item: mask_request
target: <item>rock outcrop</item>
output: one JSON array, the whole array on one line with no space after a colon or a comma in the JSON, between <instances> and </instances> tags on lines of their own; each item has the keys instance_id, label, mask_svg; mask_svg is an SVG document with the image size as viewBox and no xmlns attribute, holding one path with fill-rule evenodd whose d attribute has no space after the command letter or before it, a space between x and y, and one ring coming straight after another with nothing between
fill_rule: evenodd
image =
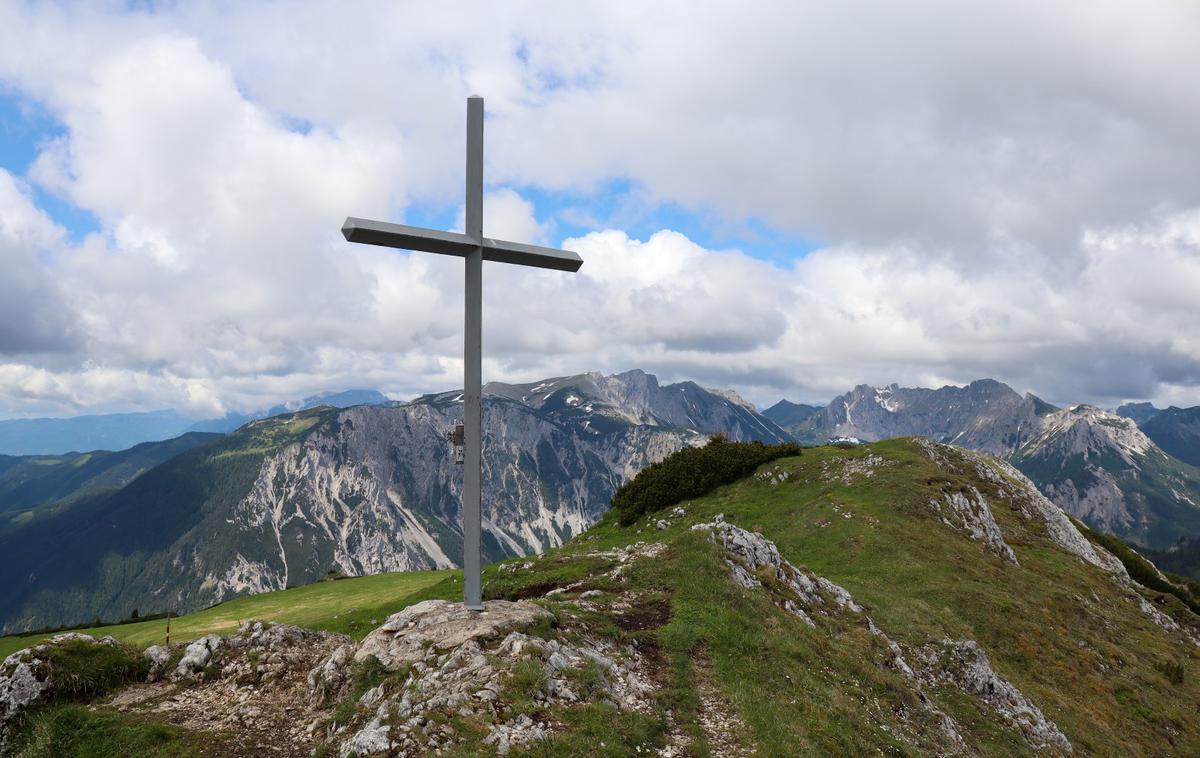
<instances>
[{"instance_id":1,"label":"rock outcrop","mask_svg":"<svg viewBox=\"0 0 1200 758\"><path fill-rule=\"evenodd\" d=\"M914 657L922 676L930 684L948 682L977 699L994 711L1007 723L1020 731L1034 748L1053 748L1064 753L1074 753L1070 742L1055 724L1044 716L1043 712L1012 684L994 671L986 654L978 644L971 640L956 640L945 639L941 643L924 646L915 651Z\"/></svg>"},{"instance_id":2,"label":"rock outcrop","mask_svg":"<svg viewBox=\"0 0 1200 758\"><path fill-rule=\"evenodd\" d=\"M621 709L647 710L649 686L638 673L639 653L600 639L541 637L520 631L554 618L548 610L528 601L487 601L482 612L467 611L460 603L436 600L419 603L389 618L352 652L340 647L314 669L308 679L309 692L315 699L338 700L353 694L353 665L374 663L389 673L384 680L357 696L356 709L360 715L337 728L330 740L341 756L416 755L451 746L463 736L428 715L447 711L464 717L481 716L491 725L483 741L503 755L513 745L545 737L554 727L538 721L520 707L520 700L537 704L539 711L550 705L606 701Z\"/></svg>"},{"instance_id":3,"label":"rock outcrop","mask_svg":"<svg viewBox=\"0 0 1200 758\"><path fill-rule=\"evenodd\" d=\"M922 707L931 713L941 729L944 743L949 753L970 754L968 747L953 719L935 706L920 687L948 681L977 699L997 713L1003 721L1021 732L1034 748L1053 748L1064 753L1073 753L1070 743L1054 723L1014 686L994 672L983 649L973 640L946 641L939 645L925 645L914 650L908 661L903 649L867 616L864 609L846 589L822 577L798 568L782 557L774 543L762 536L721 520L692 526L693 530L709 532L728 554L726 561L733 581L742 587L767 589L762 580L768 578L776 593L782 588L796 599L784 597L780 606L815 629L812 613L834 614L844 612L863 618L871 634L883 642L891 655L886 664L912 682L920 695Z\"/></svg>"},{"instance_id":4,"label":"rock outcrop","mask_svg":"<svg viewBox=\"0 0 1200 758\"><path fill-rule=\"evenodd\" d=\"M173 656L173 650L159 645L144 652L151 664L150 682L127 688L106 704L110 707L184 727L229 736L243 755L309 756L322 741L323 725L328 718L327 704L310 699L308 687L309 673L341 648L353 648L350 637L288 625L247 621L232 636L209 635L187 644L174 646L174 655L182 655L177 665L168 670L165 665Z\"/></svg>"},{"instance_id":5,"label":"rock outcrop","mask_svg":"<svg viewBox=\"0 0 1200 758\"><path fill-rule=\"evenodd\" d=\"M965 534L968 538L983 543L989 551L1014 564L1018 562L1012 549L1005 543L1002 532L982 494L971 486L966 492L952 492L945 494L941 500L931 500L930 505L938 514L944 524Z\"/></svg>"},{"instance_id":6,"label":"rock outcrop","mask_svg":"<svg viewBox=\"0 0 1200 758\"><path fill-rule=\"evenodd\" d=\"M370 633L359 645L353 659L360 662L375 658L391 671L424 660L431 649L437 653L443 653L460 647L469 641L483 641L495 638L512 630L526 628L538 621L548 621L554 617L546 610L529 602L489 601L482 612L469 610L461 603L442 600L427 600L412 606L388 618L381 627Z\"/></svg>"}]
</instances>

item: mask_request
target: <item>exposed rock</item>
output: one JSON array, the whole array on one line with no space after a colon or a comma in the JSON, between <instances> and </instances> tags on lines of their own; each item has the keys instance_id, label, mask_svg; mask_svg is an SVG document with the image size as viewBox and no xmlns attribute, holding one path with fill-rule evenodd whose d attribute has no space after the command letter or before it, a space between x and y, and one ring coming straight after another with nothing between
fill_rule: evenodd
<instances>
[{"instance_id":1,"label":"exposed rock","mask_svg":"<svg viewBox=\"0 0 1200 758\"><path fill-rule=\"evenodd\" d=\"M993 671L986 654L975 641L945 639L939 644L925 646L917 651L922 676L931 682L948 682L978 699L996 713L1010 726L1019 730L1030 744L1037 748L1054 748L1064 753L1073 753L1071 744L1057 726L1051 721L1013 685Z\"/></svg>"},{"instance_id":2,"label":"exposed rock","mask_svg":"<svg viewBox=\"0 0 1200 758\"><path fill-rule=\"evenodd\" d=\"M666 545L662 543L646 543L640 541L628 546L606 551L598 551L585 554L585 557L598 558L606 560L615 561L618 565L607 573L607 577L615 579L622 579L624 573L631 562L641 559L658 557L666 551Z\"/></svg>"},{"instance_id":3,"label":"exposed rock","mask_svg":"<svg viewBox=\"0 0 1200 758\"><path fill-rule=\"evenodd\" d=\"M146 649L143 654L150 662L150 670L148 676L148 681L153 681L159 678L163 674L171 656L171 652L168 647L161 645L155 645Z\"/></svg>"},{"instance_id":4,"label":"exposed rock","mask_svg":"<svg viewBox=\"0 0 1200 758\"><path fill-rule=\"evenodd\" d=\"M1048 537L1058 546L1088 563L1111 573L1126 575L1125 569L1115 557L1105 551L1096 549L1074 525L1062 509L1046 498L1028 478L1009 463L984 454L918 439L918 443L931 460L947 471L976 476L994 485L1008 504L1015 507L1024 518L1043 524Z\"/></svg>"},{"instance_id":5,"label":"exposed rock","mask_svg":"<svg viewBox=\"0 0 1200 758\"><path fill-rule=\"evenodd\" d=\"M211 634L194 641L185 648L183 656L177 665L172 675L172 679L177 680L191 677L203 671L208 665L213 653L223 644L222 638L215 634Z\"/></svg>"},{"instance_id":6,"label":"exposed rock","mask_svg":"<svg viewBox=\"0 0 1200 758\"><path fill-rule=\"evenodd\" d=\"M432 734L425 713L450 711L463 715L482 715L493 725L485 741L504 754L511 746L546 737L553 727L530 718L526 713L513 713L502 697L516 665L533 661L544 677L532 692L520 693L542 706L606 700L623 709L648 709L649 684L637 673L638 655L633 649L617 649L607 641L545 639L524 634L518 628L552 616L542 608L527 602L488 601L485 613L465 611L460 604L438 601L419 604L395 616L361 643L353 658L360 661L375 655L388 670L399 672L404 679L369 690L358 701L359 708L370 709L365 720L340 741L339 755L418 754L435 746L454 744L454 734ZM310 677L310 685L319 686L341 667L327 660Z\"/></svg>"},{"instance_id":7,"label":"exposed rock","mask_svg":"<svg viewBox=\"0 0 1200 758\"><path fill-rule=\"evenodd\" d=\"M1137 603L1144 614L1157 625L1166 630L1184 636L1195 645L1200 646L1200 640L1193 631L1182 626L1169 616L1155 607L1141 594L1136 589L1131 587L1129 595L1132 600ZM1132 579L1129 584L1133 585Z\"/></svg>"},{"instance_id":8,"label":"exposed rock","mask_svg":"<svg viewBox=\"0 0 1200 758\"><path fill-rule=\"evenodd\" d=\"M403 665L423 660L429 649L444 651L459 647L469 640L482 640L496 637L512 630L524 628L538 621L553 619L552 613L528 601L487 601L482 612L469 610L461 603L442 600L427 600L412 606L388 618L383 625L368 635L359 646L354 656L354 661L363 661L375 656L387 669L396 669Z\"/></svg>"},{"instance_id":9,"label":"exposed rock","mask_svg":"<svg viewBox=\"0 0 1200 758\"><path fill-rule=\"evenodd\" d=\"M336 699L343 694L349 682L348 671L356 649L355 645L347 643L339 646L318 666L310 671L307 678L307 688L315 703L322 704Z\"/></svg>"},{"instance_id":10,"label":"exposed rock","mask_svg":"<svg viewBox=\"0 0 1200 758\"><path fill-rule=\"evenodd\" d=\"M32 650L23 650L14 653L6 658L0 666L0 754L3 754L8 737L8 727L17 716L31 704L38 700L52 685L48 664L43 660L39 659Z\"/></svg>"},{"instance_id":11,"label":"exposed rock","mask_svg":"<svg viewBox=\"0 0 1200 758\"><path fill-rule=\"evenodd\" d=\"M941 517L943 523L966 534L970 539L984 543L988 550L1014 564L1019 564L1013 550L1005 543L1001 530L987 502L981 493L973 487L969 487L967 492L953 492L945 494L942 500L931 500L930 505Z\"/></svg>"},{"instance_id":12,"label":"exposed rock","mask_svg":"<svg viewBox=\"0 0 1200 758\"><path fill-rule=\"evenodd\" d=\"M1007 462L967 450L937 444L922 439L917 442L935 463L949 471L976 475L996 486L1005 501L1012 506L1025 518L1043 525L1050 540L1064 550L1108 573L1123 592L1153 622L1166 630L1181 634L1194 644L1200 646L1200 637L1148 603L1120 560L1106 550L1090 542L1075 526L1063 510L1040 492L1031 480ZM959 458L971 467L964 471L956 462Z\"/></svg>"},{"instance_id":13,"label":"exposed rock","mask_svg":"<svg viewBox=\"0 0 1200 758\"><path fill-rule=\"evenodd\" d=\"M825 481L840 481L844 484L849 485L860 479L870 478L874 476L877 468L893 463L873 453L862 457L849 457L827 460L822 463L822 475Z\"/></svg>"},{"instance_id":14,"label":"exposed rock","mask_svg":"<svg viewBox=\"0 0 1200 758\"><path fill-rule=\"evenodd\" d=\"M839 607L858 613L863 609L845 589L824 578L802 571L783 559L774 543L760 534L748 531L727 522L713 522L694 525L691 530L710 532L731 556L726 559L735 582L746 588L762 587L757 575L761 571L766 570L772 573L775 580L796 594L804 605L812 607ZM796 609L788 608L793 614Z\"/></svg>"},{"instance_id":15,"label":"exposed rock","mask_svg":"<svg viewBox=\"0 0 1200 758\"><path fill-rule=\"evenodd\" d=\"M315 727L327 719L322 703L308 697L308 675L342 646L354 650L349 637L295 627L250 621L243 624L237 633L214 644L207 637L187 646L197 664L207 654L203 676L189 676L173 686L165 682L142 685L123 691L107 703L107 707L138 713L191 729L225 733L239 749L238 755L271 755L300 758L311 754L324 734Z\"/></svg>"},{"instance_id":16,"label":"exposed rock","mask_svg":"<svg viewBox=\"0 0 1200 758\"><path fill-rule=\"evenodd\" d=\"M730 556L727 560L734 582L746 588L763 588L759 578L765 570L770 574L776 585L785 587L795 594L801 604L788 597L780 603L781 607L799 618L811 627L817 626L807 611L819 611L826 614L836 611L844 611L861 617L872 635L880 639L889 651L888 665L910 680L920 693L920 682L912 667L908 664L899 645L891 639L865 614L862 606L842 587L823 577L801 570L782 557L774 543L758 533L748 531L723 521L693 525L694 531L707 531L723 546ZM955 754L969 752L956 723L921 692L922 708L933 716L941 731L945 745Z\"/></svg>"},{"instance_id":17,"label":"exposed rock","mask_svg":"<svg viewBox=\"0 0 1200 758\"><path fill-rule=\"evenodd\" d=\"M776 465L759 472L755 474L755 478L773 486L781 484L791 479L791 473L786 471L780 465Z\"/></svg>"}]
</instances>

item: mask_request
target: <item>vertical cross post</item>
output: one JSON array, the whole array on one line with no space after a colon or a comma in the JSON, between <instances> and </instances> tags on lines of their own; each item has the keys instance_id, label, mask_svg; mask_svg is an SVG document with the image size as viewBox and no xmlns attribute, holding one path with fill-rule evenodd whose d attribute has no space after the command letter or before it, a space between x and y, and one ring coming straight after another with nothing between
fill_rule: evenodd
<instances>
[{"instance_id":1,"label":"vertical cross post","mask_svg":"<svg viewBox=\"0 0 1200 758\"><path fill-rule=\"evenodd\" d=\"M483 98L476 96L468 98L467 121L465 223L464 233L477 245L465 257L464 420L464 475L462 505L463 535L464 600L467 608L482 611L480 565L481 561L481 382L483 222Z\"/></svg>"},{"instance_id":2,"label":"vertical cross post","mask_svg":"<svg viewBox=\"0 0 1200 758\"><path fill-rule=\"evenodd\" d=\"M570 272L578 271L583 261L575 252L483 237L483 98L472 95L468 100L466 165L465 233L441 231L351 217L346 219L342 231L346 241L462 257L465 261L465 302L463 458L464 469L462 499L464 591L464 605L471 610L483 610L481 594L481 422L482 262L487 261Z\"/></svg>"}]
</instances>

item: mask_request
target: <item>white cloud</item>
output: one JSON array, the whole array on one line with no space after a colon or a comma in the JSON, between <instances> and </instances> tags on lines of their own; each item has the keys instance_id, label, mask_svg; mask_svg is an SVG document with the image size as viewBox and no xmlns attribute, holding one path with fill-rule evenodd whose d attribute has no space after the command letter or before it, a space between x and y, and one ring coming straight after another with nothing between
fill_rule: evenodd
<instances>
[{"instance_id":1,"label":"white cloud","mask_svg":"<svg viewBox=\"0 0 1200 758\"><path fill-rule=\"evenodd\" d=\"M68 305L49 271L54 265L55 254L62 246L62 234L49 218L34 205L25 186L8 172L0 168L0 362L6 355L60 353L76 346L77 333L72 324Z\"/></svg>"},{"instance_id":2,"label":"white cloud","mask_svg":"<svg viewBox=\"0 0 1200 758\"><path fill-rule=\"evenodd\" d=\"M792 264L771 264L737 251L710 251L669 230L639 241L612 229L565 242L587 261L578 276L488 265L485 286L489 377L530 380L547 374L640 367L713 385L734 385L757 400L821 399L861 381L927 383L993 375L1058 400L1200 402L1200 344L1195 337L1200 286L1200 100L1189 73L1200 69L1199 22L1187 2L1139 4L949 3L745 3L722 5L619 3L430 5L397 3L183 4L148 13L105 3L0 6L0 81L45 105L66 127L44 150L27 179L95 214L103 231L73 246L36 205L22 182L0 171L0 414L172 406L203 414L260 406L326 389L370 385L403 395L456 385L461 367L461 263L344 244L336 231L345 215L397 218L417 199L452 208L461 196L463 96L477 90L489 98L486 234L557 245L555 222L506 184L583 192L609 179L628 180L647 202L667 201L734 223L751 216L825 245Z\"/></svg>"}]
</instances>

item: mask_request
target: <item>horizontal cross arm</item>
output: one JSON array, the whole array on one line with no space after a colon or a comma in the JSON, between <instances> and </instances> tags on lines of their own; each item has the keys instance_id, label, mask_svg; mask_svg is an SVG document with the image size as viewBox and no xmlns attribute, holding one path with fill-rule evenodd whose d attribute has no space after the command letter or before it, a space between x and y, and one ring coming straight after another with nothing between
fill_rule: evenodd
<instances>
[{"instance_id":1,"label":"horizontal cross arm","mask_svg":"<svg viewBox=\"0 0 1200 758\"><path fill-rule=\"evenodd\" d=\"M574 252L515 242L501 241L485 238L483 242L483 257L485 261L490 261L574 272L578 271L583 262L580 256Z\"/></svg>"},{"instance_id":2,"label":"horizontal cross arm","mask_svg":"<svg viewBox=\"0 0 1200 758\"><path fill-rule=\"evenodd\" d=\"M465 234L426 229L398 224L349 217L341 228L346 241L403 249L457 256L461 257L478 247L477 243Z\"/></svg>"},{"instance_id":3,"label":"horizontal cross arm","mask_svg":"<svg viewBox=\"0 0 1200 758\"><path fill-rule=\"evenodd\" d=\"M399 224L361 219L350 217L341 228L345 239L352 242L463 257L480 245L466 234L426 229ZM582 266L582 259L574 252L520 243L485 238L482 243L484 260L497 262L575 272Z\"/></svg>"}]
</instances>

